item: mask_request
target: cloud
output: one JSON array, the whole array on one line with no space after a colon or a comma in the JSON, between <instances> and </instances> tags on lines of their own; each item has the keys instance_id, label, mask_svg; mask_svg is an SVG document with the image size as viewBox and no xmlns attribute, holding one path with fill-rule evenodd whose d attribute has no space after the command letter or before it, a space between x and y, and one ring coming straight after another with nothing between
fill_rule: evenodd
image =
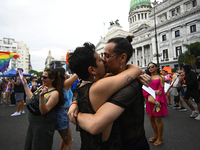
<instances>
[{"instance_id":1,"label":"cloud","mask_svg":"<svg viewBox=\"0 0 200 150\"><path fill-rule=\"evenodd\" d=\"M103 0L99 1L93 0L28 0L9 0L1 3L0 8L0 13L1 17L0 28L1 28L0 33L2 40L4 37L8 38L12 38L16 41L22 41L26 44L29 49L31 56L31 63L34 70L40 70L44 68L46 58L50 49L55 56L63 54L70 49L76 49L74 48L81 45L87 41L91 42L96 45L103 34L106 33L109 26L109 21L119 19L119 23L122 25L124 30L128 31L129 29L128 19L130 3L130 0Z\"/></svg>"}]
</instances>

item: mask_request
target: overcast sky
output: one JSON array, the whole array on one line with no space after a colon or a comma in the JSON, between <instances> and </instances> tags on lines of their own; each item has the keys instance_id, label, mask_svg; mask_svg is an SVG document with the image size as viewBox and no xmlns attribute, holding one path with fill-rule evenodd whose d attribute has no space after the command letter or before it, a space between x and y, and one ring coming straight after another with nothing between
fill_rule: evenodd
<instances>
[{"instance_id":1,"label":"overcast sky","mask_svg":"<svg viewBox=\"0 0 200 150\"><path fill-rule=\"evenodd\" d=\"M109 22L118 19L120 24L124 30L128 31L129 29L128 18L131 0L5 0L1 0L0 11L0 39L7 38L12 38L16 41L23 41L29 49L31 56L31 63L34 70L40 71L44 68L45 60L48 54L48 51L51 50L52 55L55 59L59 59L66 54L69 49L73 50L77 47L88 41L96 45L99 41L100 37L107 33L107 30L110 25Z\"/></svg>"}]
</instances>

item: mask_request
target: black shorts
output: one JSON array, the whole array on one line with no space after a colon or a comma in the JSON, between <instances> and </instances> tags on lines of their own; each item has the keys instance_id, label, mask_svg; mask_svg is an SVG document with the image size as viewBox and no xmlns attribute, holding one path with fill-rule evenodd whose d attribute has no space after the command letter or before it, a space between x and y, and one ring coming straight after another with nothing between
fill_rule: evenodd
<instances>
[{"instance_id":1,"label":"black shorts","mask_svg":"<svg viewBox=\"0 0 200 150\"><path fill-rule=\"evenodd\" d=\"M197 89L194 89L190 90L186 90L184 97L184 99L188 99L187 100L191 97L195 100L196 103L200 103L198 90Z\"/></svg>"}]
</instances>

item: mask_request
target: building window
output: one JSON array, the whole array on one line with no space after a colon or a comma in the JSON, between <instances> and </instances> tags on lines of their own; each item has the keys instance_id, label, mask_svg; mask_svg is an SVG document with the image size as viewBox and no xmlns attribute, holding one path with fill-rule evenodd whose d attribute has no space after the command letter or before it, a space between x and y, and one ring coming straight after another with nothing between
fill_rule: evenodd
<instances>
[{"instance_id":1,"label":"building window","mask_svg":"<svg viewBox=\"0 0 200 150\"><path fill-rule=\"evenodd\" d=\"M138 66L140 66L140 62L138 60Z\"/></svg>"},{"instance_id":2,"label":"building window","mask_svg":"<svg viewBox=\"0 0 200 150\"><path fill-rule=\"evenodd\" d=\"M196 25L192 25L191 27L190 25L190 31L191 33L196 32Z\"/></svg>"},{"instance_id":3,"label":"building window","mask_svg":"<svg viewBox=\"0 0 200 150\"><path fill-rule=\"evenodd\" d=\"M147 19L147 13L145 13L145 19Z\"/></svg>"},{"instance_id":4,"label":"building window","mask_svg":"<svg viewBox=\"0 0 200 150\"><path fill-rule=\"evenodd\" d=\"M180 31L178 30L176 31L175 32L175 37L179 37L180 35Z\"/></svg>"},{"instance_id":5,"label":"building window","mask_svg":"<svg viewBox=\"0 0 200 150\"><path fill-rule=\"evenodd\" d=\"M140 14L138 14L138 20L140 20Z\"/></svg>"},{"instance_id":6,"label":"building window","mask_svg":"<svg viewBox=\"0 0 200 150\"><path fill-rule=\"evenodd\" d=\"M177 57L181 56L179 55L182 54L182 50L181 46L177 46L179 47L176 47L176 57Z\"/></svg>"},{"instance_id":7,"label":"building window","mask_svg":"<svg viewBox=\"0 0 200 150\"><path fill-rule=\"evenodd\" d=\"M181 13L180 12L180 7L177 7L176 10L177 14Z\"/></svg>"},{"instance_id":8,"label":"building window","mask_svg":"<svg viewBox=\"0 0 200 150\"><path fill-rule=\"evenodd\" d=\"M162 41L166 41L166 34L164 35L162 35Z\"/></svg>"},{"instance_id":9,"label":"building window","mask_svg":"<svg viewBox=\"0 0 200 150\"><path fill-rule=\"evenodd\" d=\"M168 57L168 50L166 49L167 50L163 50L163 59L167 59Z\"/></svg>"},{"instance_id":10,"label":"building window","mask_svg":"<svg viewBox=\"0 0 200 150\"><path fill-rule=\"evenodd\" d=\"M193 7L196 7L197 5L197 0L193 0L192 3Z\"/></svg>"},{"instance_id":11,"label":"building window","mask_svg":"<svg viewBox=\"0 0 200 150\"><path fill-rule=\"evenodd\" d=\"M132 18L130 18L130 23L132 23Z\"/></svg>"},{"instance_id":12,"label":"building window","mask_svg":"<svg viewBox=\"0 0 200 150\"><path fill-rule=\"evenodd\" d=\"M143 19L143 12L141 15L141 19Z\"/></svg>"},{"instance_id":13,"label":"building window","mask_svg":"<svg viewBox=\"0 0 200 150\"><path fill-rule=\"evenodd\" d=\"M175 16L175 10L172 10L172 16Z\"/></svg>"}]
</instances>

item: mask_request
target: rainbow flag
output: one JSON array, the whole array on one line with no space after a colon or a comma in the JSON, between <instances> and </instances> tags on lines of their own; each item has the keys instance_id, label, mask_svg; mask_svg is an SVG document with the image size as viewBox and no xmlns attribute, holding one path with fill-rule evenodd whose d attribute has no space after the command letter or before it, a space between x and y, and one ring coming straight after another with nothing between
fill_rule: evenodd
<instances>
[{"instance_id":1,"label":"rainbow flag","mask_svg":"<svg viewBox=\"0 0 200 150\"><path fill-rule=\"evenodd\" d=\"M15 58L16 59L20 57L17 53L8 52L0 51L0 70L3 74L4 70L5 72L7 68L8 68L9 64L11 58Z\"/></svg>"}]
</instances>

